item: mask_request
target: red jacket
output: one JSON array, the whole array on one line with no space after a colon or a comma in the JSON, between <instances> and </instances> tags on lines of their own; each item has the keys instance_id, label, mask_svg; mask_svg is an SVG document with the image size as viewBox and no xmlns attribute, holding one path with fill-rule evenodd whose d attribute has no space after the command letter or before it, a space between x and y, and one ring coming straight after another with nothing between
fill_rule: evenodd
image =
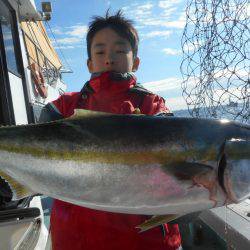
<instances>
[{"instance_id":1,"label":"red jacket","mask_svg":"<svg viewBox=\"0 0 250 250\"><path fill-rule=\"evenodd\" d=\"M51 217L51 224L52 246L54 250L67 250L71 249L78 250L126 250L150 250L155 249L159 250L176 249L180 246L180 237L178 225L165 225L154 228L143 233L138 233L136 226L140 224L150 217L147 216L122 214L100 211L95 210L78 206L57 200L55 200L52 210ZM62 96L51 104L52 107L56 113L64 117L68 117L72 115L75 109L85 109L123 114L129 114L139 112L150 115L170 112L165 106L164 99L150 92L136 84L136 79L134 75L106 72L94 77L86 83L81 92L69 93Z\"/></svg>"}]
</instances>

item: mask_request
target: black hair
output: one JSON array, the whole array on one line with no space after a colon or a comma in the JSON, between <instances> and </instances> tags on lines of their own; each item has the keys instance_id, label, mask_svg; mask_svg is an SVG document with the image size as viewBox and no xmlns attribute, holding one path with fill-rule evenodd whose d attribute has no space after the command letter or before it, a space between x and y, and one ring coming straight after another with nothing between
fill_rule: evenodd
<instances>
[{"instance_id":1,"label":"black hair","mask_svg":"<svg viewBox=\"0 0 250 250\"><path fill-rule=\"evenodd\" d=\"M88 30L86 39L87 41L87 48L88 58L91 59L91 45L94 37L97 32L105 28L110 28L115 31L118 35L128 40L132 48L134 58L137 56L138 50L139 37L137 31L134 27L133 25L133 21L130 20L125 18L121 10L118 10L116 14L114 15L109 15L109 9L108 9L105 16L104 17L100 16L94 16L92 22L90 22Z\"/></svg>"}]
</instances>

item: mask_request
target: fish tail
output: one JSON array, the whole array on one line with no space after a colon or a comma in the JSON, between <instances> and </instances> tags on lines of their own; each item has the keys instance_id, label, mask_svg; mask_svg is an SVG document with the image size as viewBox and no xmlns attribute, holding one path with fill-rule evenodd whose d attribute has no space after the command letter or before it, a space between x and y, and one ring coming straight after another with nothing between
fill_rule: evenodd
<instances>
[{"instance_id":1,"label":"fish tail","mask_svg":"<svg viewBox=\"0 0 250 250\"><path fill-rule=\"evenodd\" d=\"M1 171L0 172L0 180L1 178L0 187L0 196L2 193L2 195L13 198L11 199L13 200L17 200L33 195L34 193L26 187L21 184L7 174Z\"/></svg>"}]
</instances>

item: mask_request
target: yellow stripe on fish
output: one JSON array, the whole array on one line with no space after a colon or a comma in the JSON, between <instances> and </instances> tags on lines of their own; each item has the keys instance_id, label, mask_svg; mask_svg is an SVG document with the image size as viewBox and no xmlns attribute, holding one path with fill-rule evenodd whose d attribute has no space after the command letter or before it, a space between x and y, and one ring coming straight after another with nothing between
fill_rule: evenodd
<instances>
[{"instance_id":1,"label":"yellow stripe on fish","mask_svg":"<svg viewBox=\"0 0 250 250\"><path fill-rule=\"evenodd\" d=\"M110 164L114 163L119 164L137 165L154 164L163 164L174 162L180 162L187 161L191 162L196 161L202 159L201 163L208 161L215 161L217 157L216 152L213 148L206 152L200 152L201 157L197 159L197 151L193 150L187 150L184 152L172 152L168 150L150 151L125 152L119 151L96 151L92 152L88 151L78 151L80 150L72 151L61 151L48 149L48 150L40 148L28 147L27 146L23 147L12 145L6 145L0 144L0 150L1 150L13 153L23 154L27 155L28 154L34 157L41 158L60 160L82 161L86 162L97 162Z\"/></svg>"}]
</instances>

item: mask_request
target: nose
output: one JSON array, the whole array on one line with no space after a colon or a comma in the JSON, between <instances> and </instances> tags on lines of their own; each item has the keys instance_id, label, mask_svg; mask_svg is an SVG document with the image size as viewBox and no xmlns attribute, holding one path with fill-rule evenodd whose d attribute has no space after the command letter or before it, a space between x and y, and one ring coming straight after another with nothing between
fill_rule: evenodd
<instances>
[{"instance_id":1,"label":"nose","mask_svg":"<svg viewBox=\"0 0 250 250\"><path fill-rule=\"evenodd\" d=\"M106 60L106 63L104 63L108 66L109 65L113 65L114 63L114 61L112 60Z\"/></svg>"},{"instance_id":2,"label":"nose","mask_svg":"<svg viewBox=\"0 0 250 250\"><path fill-rule=\"evenodd\" d=\"M245 199L250 197L250 141L246 140L232 140L226 142L225 148L226 166L224 178L224 183L226 191L229 196L233 201L237 203Z\"/></svg>"},{"instance_id":3,"label":"nose","mask_svg":"<svg viewBox=\"0 0 250 250\"><path fill-rule=\"evenodd\" d=\"M114 55L111 53L109 53L106 58L105 61L106 66L109 66L114 65Z\"/></svg>"}]
</instances>

